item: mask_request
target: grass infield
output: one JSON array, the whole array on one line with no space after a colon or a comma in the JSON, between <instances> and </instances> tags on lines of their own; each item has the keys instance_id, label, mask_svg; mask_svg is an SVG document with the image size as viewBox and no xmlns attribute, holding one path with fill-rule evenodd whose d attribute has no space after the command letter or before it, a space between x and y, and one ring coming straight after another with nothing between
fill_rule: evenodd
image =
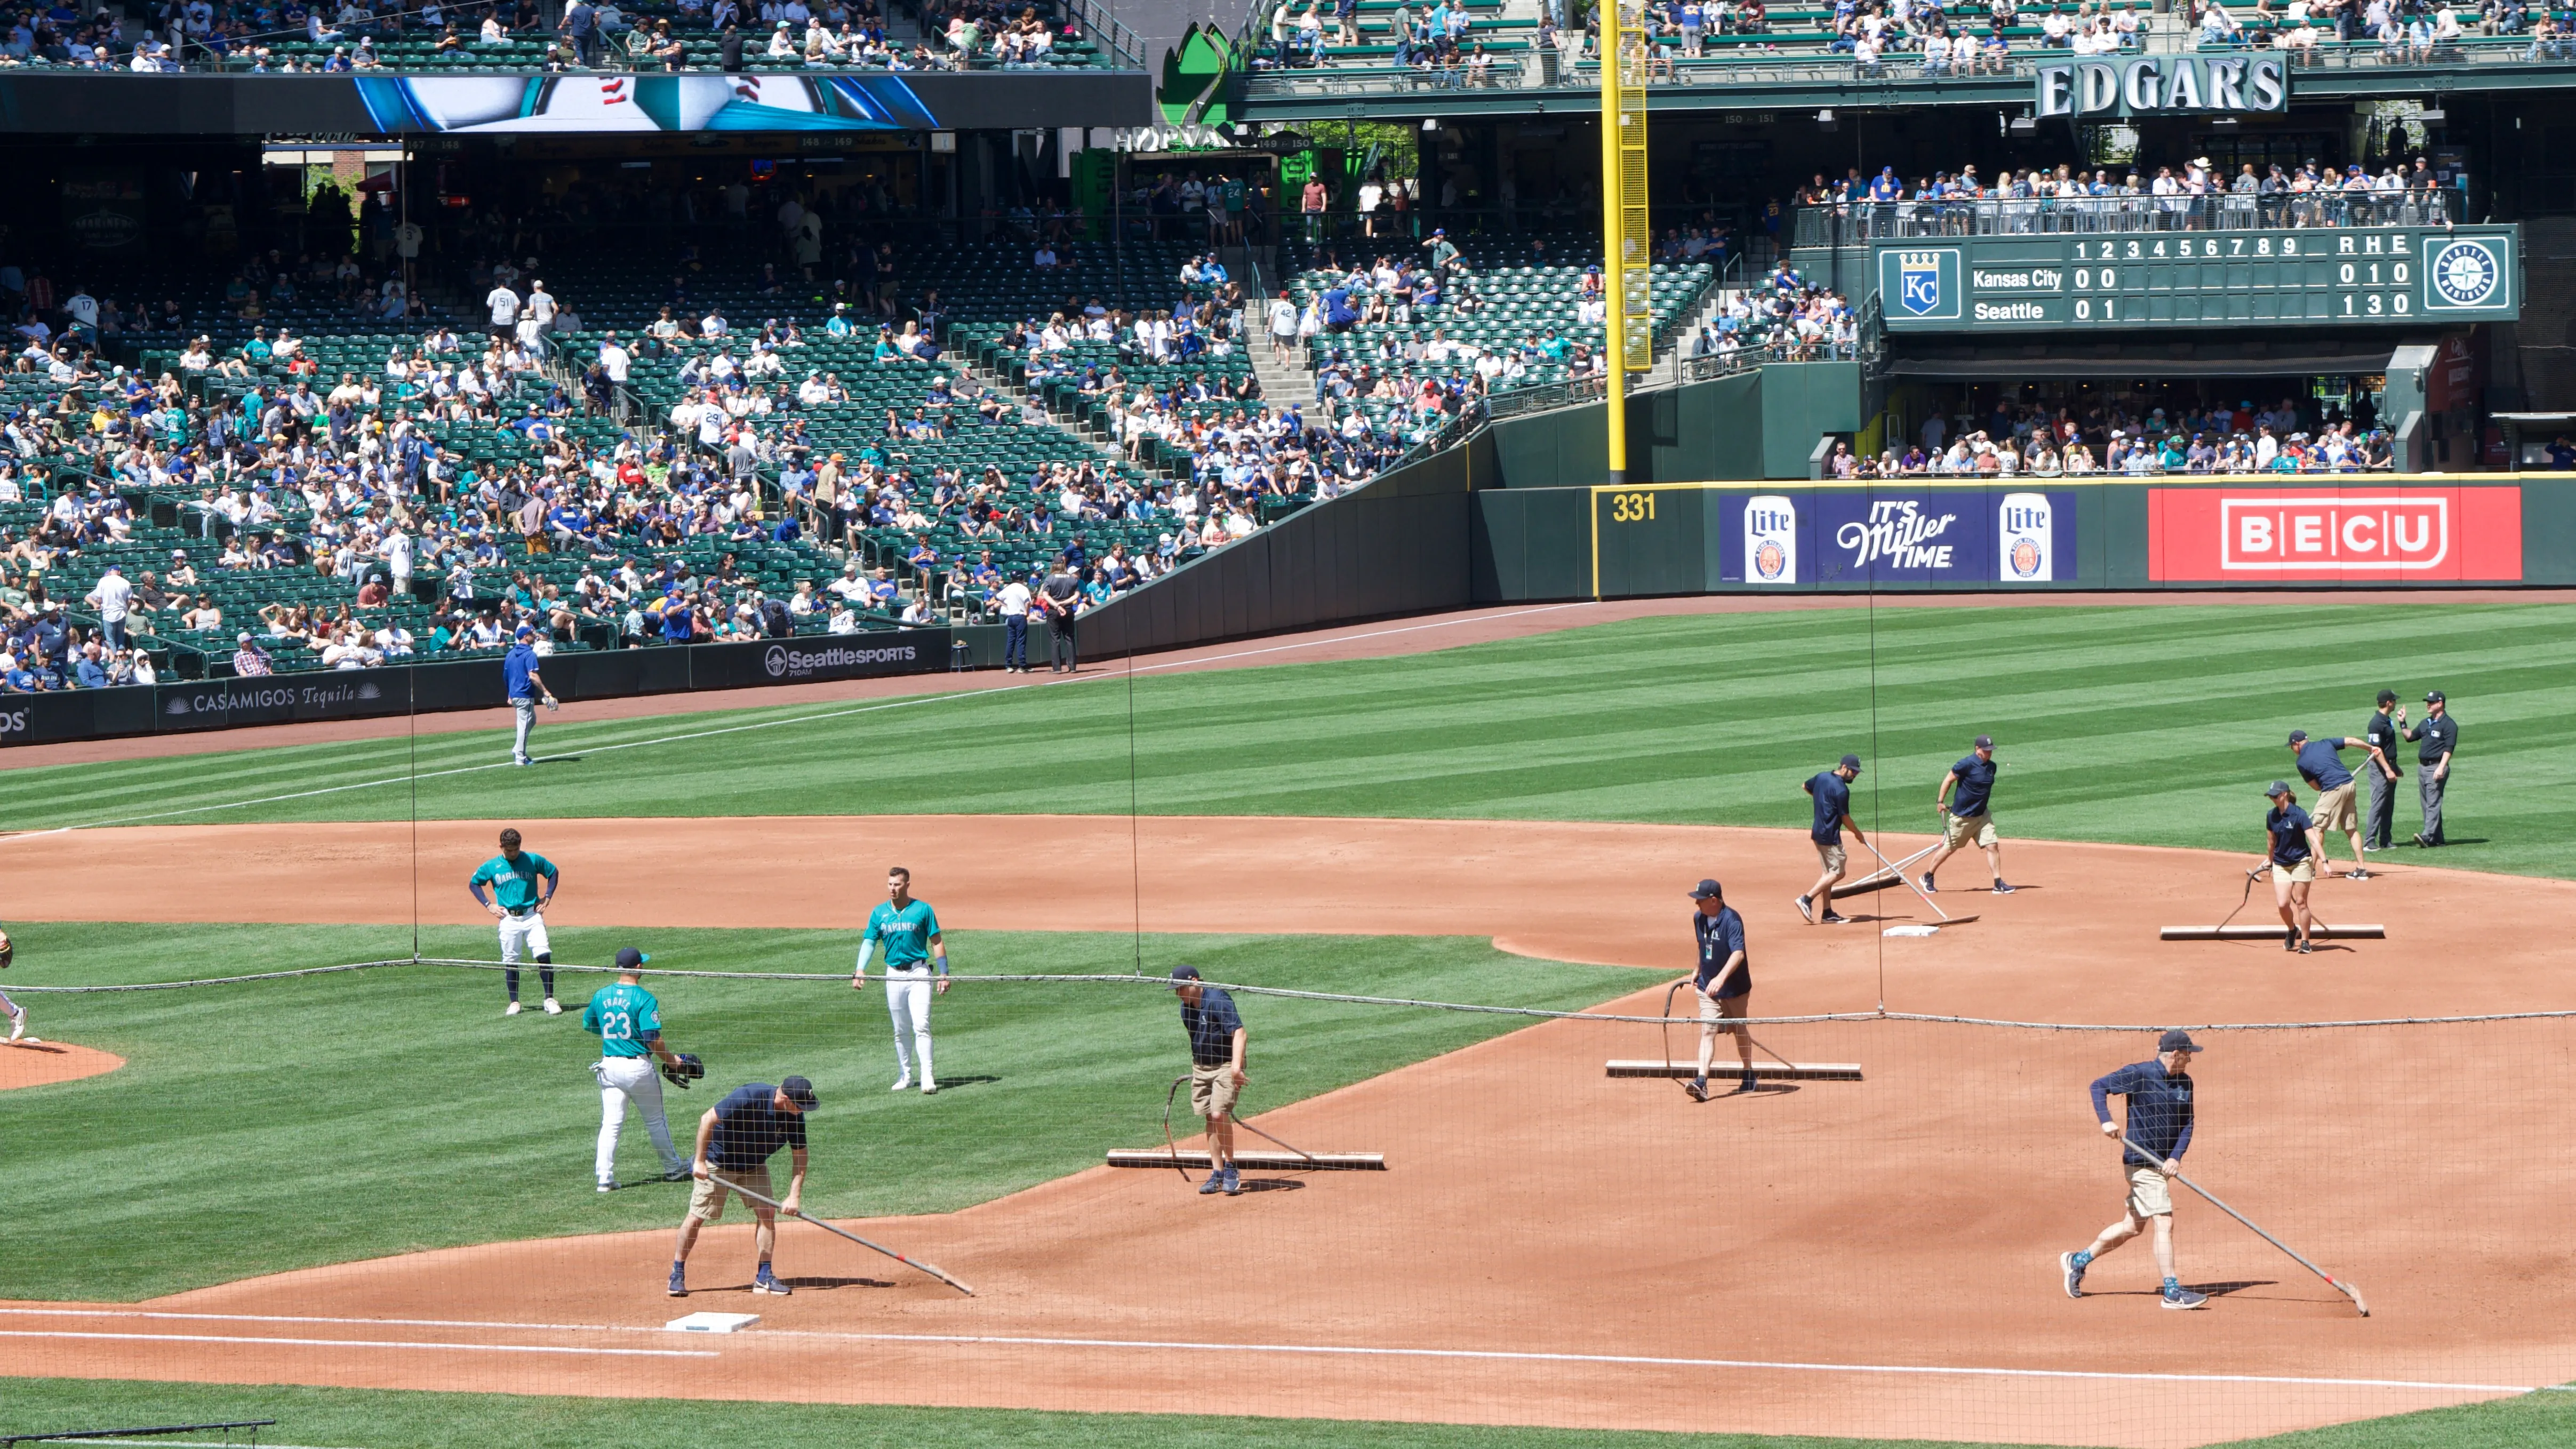
<instances>
[{"instance_id":1,"label":"grass infield","mask_svg":"<svg viewBox=\"0 0 2576 1449\"><path fill-rule=\"evenodd\" d=\"M619 1151L627 1192L593 1192L597 1041L579 1028L579 1006L610 977L559 977L565 1016L542 1016L532 968L521 987L529 1012L504 1020L497 973L408 966L378 971L179 991L102 995L23 994L36 1033L119 1053L127 1067L82 1081L0 1092L0 1142L8 1143L9 1212L0 1215L1 1297L127 1301L293 1268L455 1245L675 1225L686 1190L649 1180L659 1166L640 1120L631 1114ZM959 985L936 1008L939 1096L894 1095L891 1032L881 989L854 994L845 983L664 980L654 983L673 1047L703 1055L711 1076L690 1093L665 1092L675 1136L733 1085L800 1072L817 1084L808 1205L827 1217L947 1212L1100 1164L1105 1149L1159 1144L1166 1089L1188 1054L1169 992L1145 985ZM1636 988L1635 969L1551 964L1502 954L1478 938L1146 937L1146 970L1191 960L1213 979L1365 994L1400 978L1409 994L1471 1002L1579 1008ZM22 965L42 961L47 986L166 980L409 955L410 928L36 923L15 929ZM1245 997L1255 1076L1246 1110L1264 1111L1527 1025L1518 1018ZM566 929L554 933L560 955L595 962L632 942L676 969L847 972L855 938L850 932ZM1129 936L953 932L958 970L1071 974L1131 971L1137 943ZM488 929L425 931L424 954L488 955ZM260 1164L260 1210L243 1212L239 1165Z\"/></svg>"},{"instance_id":2,"label":"grass infield","mask_svg":"<svg viewBox=\"0 0 2576 1449\"><path fill-rule=\"evenodd\" d=\"M509 772L500 731L419 737L418 811L426 818L887 813L1143 813L1551 819L1804 826L1809 808L1797 785L1847 749L1869 761L1853 802L1863 825L1925 829L1938 778L1980 732L2000 741L1996 818L2007 836L2246 849L2259 847L2264 783L2293 774L2287 730L2359 734L2383 684L2420 716L2425 689L2446 688L2464 725L2444 867L2575 876L2576 761L2556 739L2576 703L2576 606L2434 603L2399 605L1886 609L1649 618L1400 658L1140 676L1132 686L1113 676L1054 688L583 723L577 705L540 728L543 769ZM216 803L267 803L166 817L167 822L408 818L415 742L397 739L6 772L0 776L0 817L19 829L123 821ZM2417 828L2413 747L2402 747L2398 839Z\"/></svg>"},{"instance_id":3,"label":"grass infield","mask_svg":"<svg viewBox=\"0 0 2576 1449\"><path fill-rule=\"evenodd\" d=\"M1963 1443L1808 1437L1679 1434L1373 1422L462 1394L311 1388L0 1378L0 1433L275 1418L261 1442L333 1449L696 1449L723 1444L760 1444L766 1449L1012 1449L1039 1444L1065 1449L1343 1449L1357 1444L1376 1449L1999 1449ZM2262 1449L2556 1449L2576 1439L2576 1394L2544 1394L2245 1441Z\"/></svg>"}]
</instances>

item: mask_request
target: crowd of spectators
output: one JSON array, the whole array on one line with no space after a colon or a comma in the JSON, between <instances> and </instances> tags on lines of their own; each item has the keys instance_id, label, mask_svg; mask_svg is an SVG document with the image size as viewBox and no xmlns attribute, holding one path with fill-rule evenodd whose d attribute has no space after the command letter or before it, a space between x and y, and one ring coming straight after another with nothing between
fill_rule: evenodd
<instances>
[{"instance_id":1,"label":"crowd of spectators","mask_svg":"<svg viewBox=\"0 0 2576 1449\"><path fill-rule=\"evenodd\" d=\"M2251 398L2236 403L2150 405L2143 413L2117 403L2097 408L1998 407L1987 417L1966 419L1957 431L1943 414L1926 420L1919 438L1901 451L1893 444L1874 457L1856 454L1848 442L1837 444L1828 464L1831 475L1843 479L1927 475L2022 476L2296 474L2344 474L2391 468L2392 446L2388 433L2332 411L2313 423L2292 398L2259 410Z\"/></svg>"},{"instance_id":2,"label":"crowd of spectators","mask_svg":"<svg viewBox=\"0 0 2576 1449\"><path fill-rule=\"evenodd\" d=\"M2384 155L2375 174L2358 161L2338 168L2310 156L2300 165L2241 163L2232 179L2206 156L2148 168L2005 168L1987 179L1974 164L1906 180L1890 165L1865 180L1856 166L1837 182L1818 174L1794 196L1798 206L1835 213L1851 236L1906 236L2327 227L2441 223L2448 215L2447 196L2428 156Z\"/></svg>"},{"instance_id":3,"label":"crowd of spectators","mask_svg":"<svg viewBox=\"0 0 2576 1449\"><path fill-rule=\"evenodd\" d=\"M1690 356L1725 358L1751 353L1769 360L1804 361L1854 357L1859 339L1857 315L1842 294L1812 283L1783 260L1758 288L1729 292L1711 320L1690 343Z\"/></svg>"}]
</instances>

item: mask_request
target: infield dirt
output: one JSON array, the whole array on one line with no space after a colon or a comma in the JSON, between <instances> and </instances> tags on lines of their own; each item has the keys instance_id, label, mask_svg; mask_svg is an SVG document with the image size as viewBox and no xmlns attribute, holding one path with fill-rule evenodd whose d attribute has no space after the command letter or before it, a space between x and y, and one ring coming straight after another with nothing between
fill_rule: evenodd
<instances>
[{"instance_id":1,"label":"infield dirt","mask_svg":"<svg viewBox=\"0 0 2576 1449\"><path fill-rule=\"evenodd\" d=\"M2371 1296L2372 1319L2195 1200L2182 1205L2185 1278L2219 1291L2208 1313L2159 1312L2143 1244L2104 1262L2086 1301L2064 1297L2053 1261L2117 1214L2120 1183L2083 1084L2154 1049L2146 1037L1876 1021L1775 1029L1789 1055L1863 1063L1866 1079L1692 1103L1667 1082L1604 1079L1605 1059L1659 1054L1658 1027L1548 1022L1254 1119L1301 1147L1387 1152L1389 1173L1282 1175L1238 1199L1202 1199L1172 1174L1096 1169L957 1214L851 1224L974 1283L972 1300L827 1236L789 1225L779 1260L806 1288L790 1300L749 1296L747 1227L712 1230L684 1305L663 1297L664 1233L486 1245L298 1272L118 1308L18 1305L10 1373L506 1391L1264 1414L2156 1446L2187 1445L2454 1402L2576 1376L2555 1225L2571 1170L2527 1139L2572 1074L2564 1022L2212 1035L2192 1171ZM1479 934L1526 955L1670 969L1610 1009L1653 1014L1690 958L1688 883L1715 875L1748 917L1759 1015L1891 1010L2068 1022L2284 1021L2505 1011L2561 1005L2553 947L2514 922L2576 906L2576 886L2391 865L2378 880L2317 887L2327 919L2386 923L2390 937L2291 958L2272 945L2159 944L2158 925L2213 922L2237 902L2246 857L2145 848L2011 843L2016 896L1945 892L1944 908L1976 919L1915 940L1800 923L1788 903L1814 866L1795 831L1367 819L880 818L517 822L567 871L558 924L857 927L874 896L685 891L602 867L642 841L685 837L706 860L759 860L784 830L818 856L906 862L951 929ZM409 827L304 824L85 831L81 850L11 862L22 899L79 901L74 880L113 870L156 920L267 920L282 862L337 861L293 899L304 921L409 920L414 886ZM461 882L502 821L421 824L418 885L426 919L475 921ZM659 1333L663 1320L696 1308L760 1312L756 1330L717 1340ZM884 1055L882 1003L852 1004L852 1050ZM1933 918L1908 892L1846 901L1909 923ZM1299 1044L1264 1036L1251 998L1255 1063ZM970 984L940 1010L973 1010Z\"/></svg>"}]
</instances>

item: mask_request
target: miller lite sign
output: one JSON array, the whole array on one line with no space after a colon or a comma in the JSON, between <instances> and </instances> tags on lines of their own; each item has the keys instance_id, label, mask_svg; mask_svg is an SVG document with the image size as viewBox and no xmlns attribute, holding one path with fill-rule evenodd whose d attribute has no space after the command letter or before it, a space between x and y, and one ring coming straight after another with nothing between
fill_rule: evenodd
<instances>
[{"instance_id":1,"label":"miller lite sign","mask_svg":"<svg viewBox=\"0 0 2576 1449\"><path fill-rule=\"evenodd\" d=\"M1757 495L1746 500L1743 513L1744 579L1747 584L1796 584L1798 580L1797 518L1792 499L1779 495Z\"/></svg>"},{"instance_id":2,"label":"miller lite sign","mask_svg":"<svg viewBox=\"0 0 2576 1449\"><path fill-rule=\"evenodd\" d=\"M2007 582L2053 582L2053 511L2047 494L2034 492L2005 493L1999 505L1997 535L2000 581Z\"/></svg>"}]
</instances>

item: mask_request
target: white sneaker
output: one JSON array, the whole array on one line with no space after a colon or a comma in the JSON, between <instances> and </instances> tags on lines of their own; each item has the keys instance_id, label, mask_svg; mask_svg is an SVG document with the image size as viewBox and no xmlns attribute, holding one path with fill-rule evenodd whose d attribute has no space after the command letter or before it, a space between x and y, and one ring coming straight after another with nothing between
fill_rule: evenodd
<instances>
[{"instance_id":1,"label":"white sneaker","mask_svg":"<svg viewBox=\"0 0 2576 1449\"><path fill-rule=\"evenodd\" d=\"M618 1189L618 1184L612 1180L599 1182L596 1186L596 1192L604 1194L614 1192Z\"/></svg>"},{"instance_id":2,"label":"white sneaker","mask_svg":"<svg viewBox=\"0 0 2576 1449\"><path fill-rule=\"evenodd\" d=\"M506 1007L504 1013L505 1017L520 1014L522 1010L522 1004L513 999Z\"/></svg>"},{"instance_id":3,"label":"white sneaker","mask_svg":"<svg viewBox=\"0 0 2576 1449\"><path fill-rule=\"evenodd\" d=\"M925 1079L920 1087L923 1094L936 1094L939 1089L935 1081Z\"/></svg>"},{"instance_id":4,"label":"white sneaker","mask_svg":"<svg viewBox=\"0 0 2576 1449\"><path fill-rule=\"evenodd\" d=\"M558 1000L550 996L543 1000L543 1011L550 1016L562 1014L563 1009Z\"/></svg>"},{"instance_id":5,"label":"white sneaker","mask_svg":"<svg viewBox=\"0 0 2576 1449\"><path fill-rule=\"evenodd\" d=\"M912 1087L912 1079L907 1075L895 1081L891 1089L895 1092L902 1092L908 1090Z\"/></svg>"}]
</instances>

